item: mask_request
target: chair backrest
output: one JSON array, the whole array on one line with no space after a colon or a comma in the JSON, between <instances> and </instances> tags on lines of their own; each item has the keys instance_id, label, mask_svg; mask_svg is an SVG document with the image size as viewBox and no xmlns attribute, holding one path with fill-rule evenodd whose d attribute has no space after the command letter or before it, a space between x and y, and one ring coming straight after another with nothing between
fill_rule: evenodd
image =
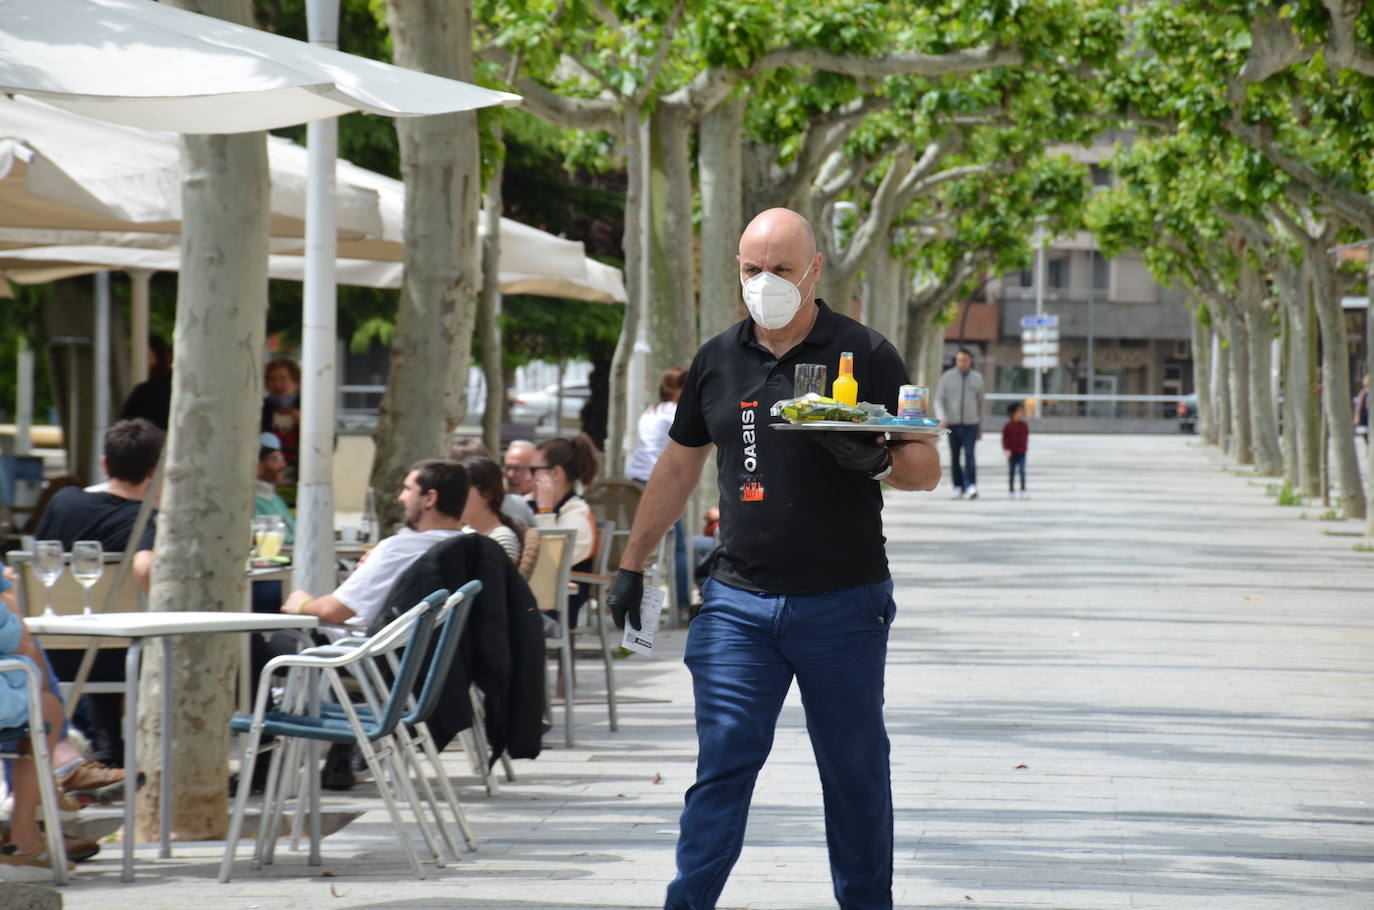
<instances>
[{"instance_id":1,"label":"chair backrest","mask_svg":"<svg viewBox=\"0 0 1374 910\"><path fill-rule=\"evenodd\" d=\"M367 637L360 649L369 656L377 656L404 647L411 633L410 627L425 613L436 607L441 607L448 594L447 589L440 589L427 596L392 620L372 635ZM442 593L442 597L437 596Z\"/></svg>"},{"instance_id":2,"label":"chair backrest","mask_svg":"<svg viewBox=\"0 0 1374 910\"><path fill-rule=\"evenodd\" d=\"M522 542L521 557L517 566L518 573L528 582L538 562L540 534L539 529L531 527L526 529Z\"/></svg>"},{"instance_id":3,"label":"chair backrest","mask_svg":"<svg viewBox=\"0 0 1374 910\"><path fill-rule=\"evenodd\" d=\"M371 653L378 654L404 646L405 651L402 657L388 697L376 722L376 737L391 734L402 716L429 647L437 617L449 595L448 589L439 589L373 636ZM413 622L408 622L394 634L392 628L413 615Z\"/></svg>"},{"instance_id":4,"label":"chair backrest","mask_svg":"<svg viewBox=\"0 0 1374 910\"><path fill-rule=\"evenodd\" d=\"M576 534L574 529L544 528L540 531L538 559L533 573L529 580L529 586L540 610L545 612L562 609L566 602L568 585L571 570L573 545Z\"/></svg>"},{"instance_id":5,"label":"chair backrest","mask_svg":"<svg viewBox=\"0 0 1374 910\"><path fill-rule=\"evenodd\" d=\"M606 575L612 565L618 565L618 558L619 554L615 552L617 543L615 529L615 525L610 521L598 521L597 526L597 536L598 546L594 558L592 570L595 574ZM613 564L611 560L613 556L617 558L617 562Z\"/></svg>"},{"instance_id":6,"label":"chair backrest","mask_svg":"<svg viewBox=\"0 0 1374 910\"><path fill-rule=\"evenodd\" d=\"M25 616L39 616L45 610L45 590L33 566L33 554L28 551L11 551L6 554L6 562L15 568L20 577L17 588L20 611ZM81 588L72 574L68 553L68 562L52 590L52 606L57 615L76 615L83 611L83 597ZM139 612L147 609L146 595L133 572L128 571L107 612ZM105 553L103 574L90 590L90 603L97 612L105 602L123 557L122 553ZM88 637L44 635L43 647L48 650L85 648L90 641ZM97 645L102 649L127 647L127 640L100 638Z\"/></svg>"},{"instance_id":7,"label":"chair backrest","mask_svg":"<svg viewBox=\"0 0 1374 910\"><path fill-rule=\"evenodd\" d=\"M600 479L583 493L583 497L587 502L597 522L608 521L620 528L628 528L632 526L634 517L643 494L643 488L636 482L627 478L617 478L612 477Z\"/></svg>"},{"instance_id":8,"label":"chair backrest","mask_svg":"<svg viewBox=\"0 0 1374 910\"><path fill-rule=\"evenodd\" d=\"M441 618L443 626L414 709L401 719L405 724L412 725L427 720L436 708L461 638L471 613L474 599L483 587L480 581L474 580L463 585L445 604L449 614Z\"/></svg>"}]
</instances>

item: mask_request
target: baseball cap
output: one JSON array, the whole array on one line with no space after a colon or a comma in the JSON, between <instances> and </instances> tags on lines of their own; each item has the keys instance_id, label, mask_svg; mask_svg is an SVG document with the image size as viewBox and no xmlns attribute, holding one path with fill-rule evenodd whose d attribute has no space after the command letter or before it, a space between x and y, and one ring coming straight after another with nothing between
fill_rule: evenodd
<instances>
[{"instance_id":1,"label":"baseball cap","mask_svg":"<svg viewBox=\"0 0 1374 910\"><path fill-rule=\"evenodd\" d=\"M275 433L269 432L262 432L259 439L260 447L275 450L280 450L282 446L280 439Z\"/></svg>"}]
</instances>

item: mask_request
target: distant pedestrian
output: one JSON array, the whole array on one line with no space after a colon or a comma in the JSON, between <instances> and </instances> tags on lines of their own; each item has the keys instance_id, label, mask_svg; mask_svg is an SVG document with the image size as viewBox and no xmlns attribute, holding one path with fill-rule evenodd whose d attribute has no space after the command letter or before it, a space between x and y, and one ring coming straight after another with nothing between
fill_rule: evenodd
<instances>
[{"instance_id":1,"label":"distant pedestrian","mask_svg":"<svg viewBox=\"0 0 1374 910\"><path fill-rule=\"evenodd\" d=\"M942 375L936 390L935 408L942 425L950 429L951 470L955 499L977 498L975 444L982 437L979 422L984 403L984 383L982 375L972 368L973 361L972 354L966 349L960 349L955 356L955 366Z\"/></svg>"},{"instance_id":2,"label":"distant pedestrian","mask_svg":"<svg viewBox=\"0 0 1374 910\"><path fill-rule=\"evenodd\" d=\"M652 472L669 440L669 430L673 424L687 369L679 366L670 368L661 375L658 401L643 412L638 421L636 444L626 469L629 478L642 486L647 486ZM687 561L687 536L683 520L680 516L673 527L674 541L674 569L677 604L682 605L690 602L690 568Z\"/></svg>"},{"instance_id":3,"label":"distant pedestrian","mask_svg":"<svg viewBox=\"0 0 1374 910\"><path fill-rule=\"evenodd\" d=\"M1029 427L1024 418L1024 406L1019 402L1012 402L1007 409L1008 420L1002 431L1002 446L1008 462L1008 472L1009 494L1011 498L1018 498L1015 486L1015 481L1018 471L1020 476L1020 499L1027 499L1026 482L1026 459L1028 447Z\"/></svg>"}]
</instances>

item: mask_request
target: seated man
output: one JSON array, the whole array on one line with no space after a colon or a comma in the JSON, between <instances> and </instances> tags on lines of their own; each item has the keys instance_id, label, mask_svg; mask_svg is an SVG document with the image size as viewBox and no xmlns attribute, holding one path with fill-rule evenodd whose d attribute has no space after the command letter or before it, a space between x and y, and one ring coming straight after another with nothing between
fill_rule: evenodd
<instances>
[{"instance_id":1,"label":"seated man","mask_svg":"<svg viewBox=\"0 0 1374 910\"><path fill-rule=\"evenodd\" d=\"M58 539L69 552L76 540L98 540L107 553L120 553L133 546L132 570L142 589L147 590L152 563L156 512L152 512L139 542L129 541L144 498L151 495L149 488L163 447L164 433L148 420L140 418L115 422L105 434L101 464L109 479L105 490L91 493L71 486L56 493L35 530L37 540ZM117 695L85 696L89 712L77 712L75 723L90 740L97 763L122 767L121 698ZM101 649L89 678L93 681L118 681L124 678L124 649ZM81 660L80 650L56 650L48 653L48 660L60 679L68 681L74 679Z\"/></svg>"},{"instance_id":2,"label":"seated man","mask_svg":"<svg viewBox=\"0 0 1374 910\"><path fill-rule=\"evenodd\" d=\"M260 436L260 442L255 491L254 516L272 516L282 518L286 527L285 544L294 544L295 518L290 508L276 490L287 483L288 465L282 451L282 445L275 433L263 432Z\"/></svg>"},{"instance_id":3,"label":"seated man","mask_svg":"<svg viewBox=\"0 0 1374 910\"><path fill-rule=\"evenodd\" d=\"M44 512L34 535L39 540L60 539L67 551L76 540L98 540L106 552L123 552L129 544L129 539L158 462L164 439L163 432L146 419L117 421L105 434L101 465L108 477L104 491L91 492L73 487L64 488L55 495ZM155 509L137 546L131 568L146 591L151 568L156 514Z\"/></svg>"},{"instance_id":4,"label":"seated man","mask_svg":"<svg viewBox=\"0 0 1374 910\"><path fill-rule=\"evenodd\" d=\"M354 631L364 633L386 604L388 593L398 577L430 547L461 532L461 517L466 503L469 483L466 471L459 463L450 459L434 458L417 462L407 474L397 500L403 505L406 529L381 541L333 593L317 595L301 590L294 591L281 606L281 612L317 616L324 622L350 628L323 630L332 640Z\"/></svg>"},{"instance_id":5,"label":"seated man","mask_svg":"<svg viewBox=\"0 0 1374 910\"><path fill-rule=\"evenodd\" d=\"M290 508L276 490L287 482L288 465L282 453L281 441L274 433L264 432L260 434L260 443L254 504L254 517L271 516L283 519L285 526L284 543L294 544L295 520ZM253 612L277 612L282 602L282 582L278 580L252 582L251 599Z\"/></svg>"}]
</instances>

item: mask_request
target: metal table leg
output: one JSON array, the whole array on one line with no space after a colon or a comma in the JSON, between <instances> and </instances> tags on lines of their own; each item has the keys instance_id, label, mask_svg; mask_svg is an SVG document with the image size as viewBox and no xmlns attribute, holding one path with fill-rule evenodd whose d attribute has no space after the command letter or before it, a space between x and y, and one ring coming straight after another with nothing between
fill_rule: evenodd
<instances>
[{"instance_id":1,"label":"metal table leg","mask_svg":"<svg viewBox=\"0 0 1374 910\"><path fill-rule=\"evenodd\" d=\"M121 877L122 882L132 882L134 877L133 868L136 793L138 772L137 749L137 721L139 677L143 639L135 638L130 640L126 653L125 688L124 749L125 758L123 851Z\"/></svg>"}]
</instances>

